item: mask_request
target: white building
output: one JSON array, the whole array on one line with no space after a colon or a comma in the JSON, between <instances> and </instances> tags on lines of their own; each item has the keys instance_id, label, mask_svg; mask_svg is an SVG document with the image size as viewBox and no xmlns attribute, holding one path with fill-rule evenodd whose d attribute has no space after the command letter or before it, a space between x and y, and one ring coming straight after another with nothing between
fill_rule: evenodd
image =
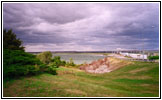
<instances>
[{"instance_id":1,"label":"white building","mask_svg":"<svg viewBox=\"0 0 162 100\"><path fill-rule=\"evenodd\" d=\"M137 59L147 59L149 57L147 55L143 54L138 54L128 53L124 53L120 52L121 55L131 57Z\"/></svg>"}]
</instances>

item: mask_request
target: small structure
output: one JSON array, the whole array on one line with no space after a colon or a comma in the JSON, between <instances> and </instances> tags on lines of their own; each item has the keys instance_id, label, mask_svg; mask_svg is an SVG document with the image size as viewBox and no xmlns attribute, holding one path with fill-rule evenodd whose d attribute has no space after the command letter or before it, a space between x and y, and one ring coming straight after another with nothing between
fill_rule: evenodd
<instances>
[{"instance_id":1,"label":"small structure","mask_svg":"<svg viewBox=\"0 0 162 100\"><path fill-rule=\"evenodd\" d=\"M145 54L140 54L128 53L124 53L120 52L121 55L131 57L137 59L147 59L149 57Z\"/></svg>"}]
</instances>

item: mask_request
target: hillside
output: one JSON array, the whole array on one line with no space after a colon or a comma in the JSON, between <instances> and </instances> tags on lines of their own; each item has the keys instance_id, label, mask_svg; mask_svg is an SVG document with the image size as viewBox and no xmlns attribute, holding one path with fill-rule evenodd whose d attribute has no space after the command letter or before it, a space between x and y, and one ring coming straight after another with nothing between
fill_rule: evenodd
<instances>
[{"instance_id":1,"label":"hillside","mask_svg":"<svg viewBox=\"0 0 162 100\"><path fill-rule=\"evenodd\" d=\"M45 74L13 80L8 81L4 81L3 96L6 97L158 97L159 95L159 67L158 63L157 63L135 62L124 67L123 67L109 73L101 74L97 74L87 73L84 71L75 68L71 68L63 67L57 69L58 75Z\"/></svg>"},{"instance_id":2,"label":"hillside","mask_svg":"<svg viewBox=\"0 0 162 100\"><path fill-rule=\"evenodd\" d=\"M81 70L85 70L86 72L93 73L105 73L110 72L125 66L134 63L129 61L118 59L119 58L109 57L105 57L105 58L97 60L98 61L93 61L92 63L88 64L84 64L81 66L80 67Z\"/></svg>"}]
</instances>

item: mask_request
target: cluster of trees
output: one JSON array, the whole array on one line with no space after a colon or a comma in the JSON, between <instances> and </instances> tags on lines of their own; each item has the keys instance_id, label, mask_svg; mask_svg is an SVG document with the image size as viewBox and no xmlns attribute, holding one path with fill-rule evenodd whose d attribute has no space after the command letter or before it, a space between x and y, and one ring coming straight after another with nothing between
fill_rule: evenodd
<instances>
[{"instance_id":1,"label":"cluster of trees","mask_svg":"<svg viewBox=\"0 0 162 100\"><path fill-rule=\"evenodd\" d=\"M68 66L72 65L72 66L76 65L72 62L74 61L69 62L61 61L61 58L58 56L52 58L52 53L48 51L47 52L43 52L37 55L32 55L34 54L27 53L24 51L24 47L22 45L22 41L16 37L16 35L11 31L13 30L4 30L3 33L3 75L4 79L9 78L16 78L21 76L34 75L46 72L50 73L54 75L56 75L56 68L60 67L58 66L63 66L68 65Z\"/></svg>"},{"instance_id":2,"label":"cluster of trees","mask_svg":"<svg viewBox=\"0 0 162 100\"><path fill-rule=\"evenodd\" d=\"M20 50L24 51L24 47L22 45L22 41L20 39L16 38L16 36L12 31L11 29L7 31L5 28L3 31L3 49L16 50Z\"/></svg>"},{"instance_id":3,"label":"cluster of trees","mask_svg":"<svg viewBox=\"0 0 162 100\"><path fill-rule=\"evenodd\" d=\"M16 37L12 30L3 30L3 75L4 79L12 78L16 78L22 76L31 75L35 75L45 71L45 70L47 66L40 61L36 56L25 52L24 49L24 47L22 45L22 41Z\"/></svg>"},{"instance_id":4,"label":"cluster of trees","mask_svg":"<svg viewBox=\"0 0 162 100\"><path fill-rule=\"evenodd\" d=\"M52 74L53 74L57 73L55 71L55 69L60 67L61 66L76 66L76 63L75 65L73 61L71 58L69 62L67 62L63 60L61 60L60 56L54 56L52 59L52 53L49 51L45 51L47 52L43 52L37 55L36 58L37 58L42 62L48 66L48 72Z\"/></svg>"},{"instance_id":5,"label":"cluster of trees","mask_svg":"<svg viewBox=\"0 0 162 100\"><path fill-rule=\"evenodd\" d=\"M155 60L159 59L159 56L149 56L149 58L148 56L149 60Z\"/></svg>"},{"instance_id":6,"label":"cluster of trees","mask_svg":"<svg viewBox=\"0 0 162 100\"><path fill-rule=\"evenodd\" d=\"M58 66L63 66L67 63L65 61L61 61L60 57L58 56L57 56L53 58L52 57L52 53L49 51L45 51L47 52L43 52L37 55L36 54L36 58L37 58L44 64L48 66L46 71L49 73L54 74L54 75L58 73L56 73L56 68L60 67Z\"/></svg>"},{"instance_id":7,"label":"cluster of trees","mask_svg":"<svg viewBox=\"0 0 162 100\"><path fill-rule=\"evenodd\" d=\"M21 50L16 50L4 49L3 52L3 77L6 78L15 78L21 76L31 75L35 75L41 73L41 71L45 66L42 62L33 55L25 52Z\"/></svg>"}]
</instances>

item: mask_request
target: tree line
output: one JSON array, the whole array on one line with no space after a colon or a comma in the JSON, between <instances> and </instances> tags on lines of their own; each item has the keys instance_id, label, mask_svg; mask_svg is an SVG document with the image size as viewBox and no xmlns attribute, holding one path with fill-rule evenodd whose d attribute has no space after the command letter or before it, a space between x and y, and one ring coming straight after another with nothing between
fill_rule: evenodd
<instances>
[{"instance_id":1,"label":"tree line","mask_svg":"<svg viewBox=\"0 0 162 100\"><path fill-rule=\"evenodd\" d=\"M68 62L64 61L63 62L59 56L52 57L52 53L49 51L43 52L37 55L35 55L25 52L25 47L22 46L22 41L16 37L16 35L11 29L7 31L5 28L3 31L3 78L7 80L8 79L14 78L18 78L23 76L27 76L36 75L42 73L49 73L55 75L57 75L56 69L61 66L75 66L74 62L72 61Z\"/></svg>"}]
</instances>

